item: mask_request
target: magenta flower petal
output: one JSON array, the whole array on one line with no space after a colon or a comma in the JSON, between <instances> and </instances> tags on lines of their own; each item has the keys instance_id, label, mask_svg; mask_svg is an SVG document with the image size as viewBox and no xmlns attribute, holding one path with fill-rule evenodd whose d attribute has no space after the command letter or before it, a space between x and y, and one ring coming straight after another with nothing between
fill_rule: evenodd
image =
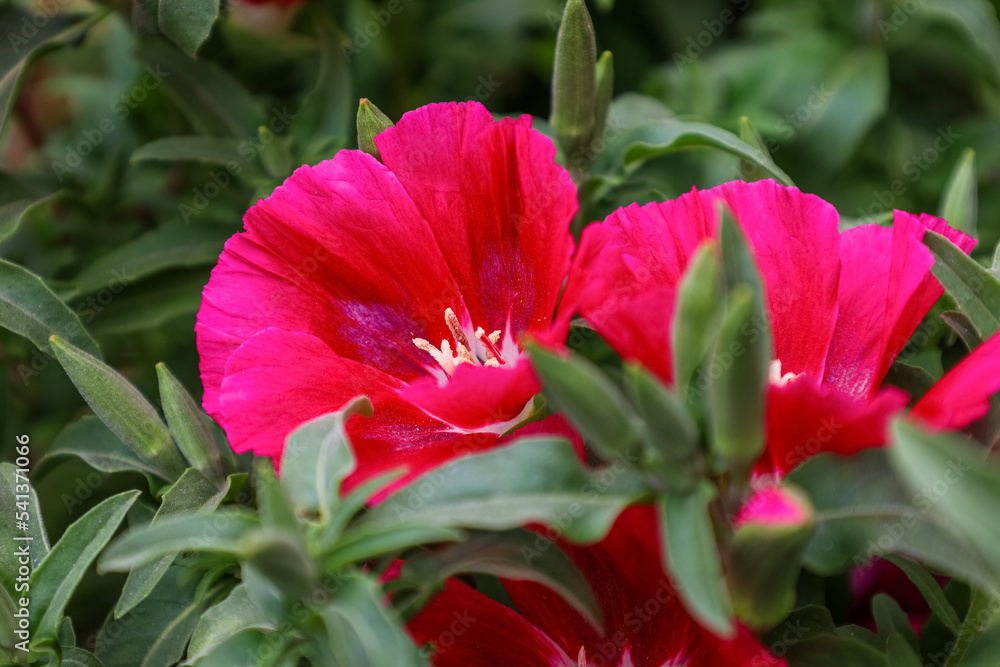
<instances>
[{"instance_id":1,"label":"magenta flower petal","mask_svg":"<svg viewBox=\"0 0 1000 667\"><path fill-rule=\"evenodd\" d=\"M706 202L717 199L725 201L746 233L764 279L767 295L775 357L780 360L784 372L821 374L837 317L837 294L841 271L836 253L830 250L837 248L839 216L833 206L814 195L801 193L798 189L781 186L770 180L753 182L735 181L702 192L701 196Z\"/></svg>"},{"instance_id":2,"label":"magenta flower petal","mask_svg":"<svg viewBox=\"0 0 1000 667\"><path fill-rule=\"evenodd\" d=\"M922 397L913 408L912 414L938 429L954 429L963 428L972 422L986 415L989 410L991 397L1000 391L1000 332L985 341L957 364Z\"/></svg>"},{"instance_id":3,"label":"magenta flower petal","mask_svg":"<svg viewBox=\"0 0 1000 667\"><path fill-rule=\"evenodd\" d=\"M541 134L531 129L529 116L495 122L482 104L448 104L428 105L405 114L398 124L375 137L383 162L401 182L430 226L464 295L473 326L521 337L526 332L548 328L575 247L567 223L578 209L576 190L567 172L554 163L555 145Z\"/></svg>"},{"instance_id":4,"label":"magenta flower petal","mask_svg":"<svg viewBox=\"0 0 1000 667\"><path fill-rule=\"evenodd\" d=\"M400 396L436 418L462 429L473 430L488 428L495 424L495 430L501 433L508 430L507 423L521 416L529 399L541 389L527 358L522 358L513 362L510 368L477 366L466 364L459 365L452 376L443 383L433 377L412 382L400 390Z\"/></svg>"},{"instance_id":5,"label":"magenta flower petal","mask_svg":"<svg viewBox=\"0 0 1000 667\"><path fill-rule=\"evenodd\" d=\"M757 473L776 472L781 476L820 452L831 452L847 456L869 447L883 446L886 441L886 428L890 418L905 407L908 398L905 392L892 387L884 388L870 402L842 392L837 387L819 383L811 376L802 376L784 384L771 384L768 393L767 424L767 449L757 465Z\"/></svg>"},{"instance_id":6,"label":"magenta flower petal","mask_svg":"<svg viewBox=\"0 0 1000 667\"><path fill-rule=\"evenodd\" d=\"M848 230L841 236L840 255L843 268L839 294L840 310L833 342L826 363L825 381L836 385L845 391L869 399L877 389L892 363L923 318L944 291L930 272L934 256L921 240L926 229L931 229L946 236L968 253L976 242L966 235L949 227L943 220L926 215L918 216L896 210L893 229L867 225ZM886 248L891 248L891 255L887 256Z\"/></svg>"},{"instance_id":7,"label":"magenta flower petal","mask_svg":"<svg viewBox=\"0 0 1000 667\"><path fill-rule=\"evenodd\" d=\"M576 209L576 190L567 172L555 164L553 143L530 127L530 117L495 122L481 104L436 104L411 112L378 138L385 165L360 151L343 151L314 167L304 166L245 214L245 231L229 240L205 290L196 328L207 411L226 429L234 448L279 457L285 437L300 421L338 408L353 395L372 392L378 416L363 427L353 418L349 427L365 476L379 466L421 468L461 451L491 445L522 416L538 386L520 346L525 333L548 331L573 248L569 226ZM308 343L272 334L254 339L269 328L309 338Z\"/></svg>"},{"instance_id":8,"label":"magenta flower petal","mask_svg":"<svg viewBox=\"0 0 1000 667\"><path fill-rule=\"evenodd\" d=\"M654 513L650 507L635 507L622 512L608 536L597 544L585 547L558 542L589 581L604 617L604 634L599 633L555 592L535 582L502 580L519 613L501 605L483 602L482 596L453 581L409 625L418 642L429 641L445 649L430 661L438 667L491 664L644 667L684 664L700 667L735 666L784 666L786 661L776 658L743 626L732 640L722 640L699 626L687 613L662 567ZM478 622L489 628L495 624L501 630L496 637L471 632L446 634L463 610L482 614ZM540 534L541 544L552 544Z\"/></svg>"},{"instance_id":9,"label":"magenta flower petal","mask_svg":"<svg viewBox=\"0 0 1000 667\"><path fill-rule=\"evenodd\" d=\"M456 580L452 579L446 583L444 591L424 607L421 612L406 626L417 645L431 644L435 651L432 663L435 667L468 667L476 665L505 665L531 667L579 667L576 658L571 659L553 640L519 614Z\"/></svg>"}]
</instances>

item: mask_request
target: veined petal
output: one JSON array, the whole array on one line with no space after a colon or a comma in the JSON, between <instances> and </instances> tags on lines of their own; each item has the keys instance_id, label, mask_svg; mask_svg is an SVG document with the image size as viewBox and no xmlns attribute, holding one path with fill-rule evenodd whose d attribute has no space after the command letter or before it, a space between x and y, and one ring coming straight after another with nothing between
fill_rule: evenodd
<instances>
[{"instance_id":1,"label":"veined petal","mask_svg":"<svg viewBox=\"0 0 1000 667\"><path fill-rule=\"evenodd\" d=\"M577 209L576 189L567 172L554 162L555 148L551 141L530 127L530 116L494 122L489 112L478 102L431 104L405 114L396 125L379 134L375 140L385 165L396 175L429 224L462 291L474 325L488 331L501 330L518 339L527 331L542 330L549 325L574 247L569 225Z\"/></svg>"},{"instance_id":2,"label":"veined petal","mask_svg":"<svg viewBox=\"0 0 1000 667\"><path fill-rule=\"evenodd\" d=\"M578 663L559 648L554 641L519 614L456 580L450 579L443 590L406 625L415 642L419 645L429 643L435 648L430 660L435 667L469 667L481 665L508 665L522 667L578 667Z\"/></svg>"},{"instance_id":3,"label":"veined petal","mask_svg":"<svg viewBox=\"0 0 1000 667\"><path fill-rule=\"evenodd\" d=\"M292 333L272 328L257 334L244 343L230 359L220 394L220 403L228 436L237 452L252 450L256 455L271 456L279 464L286 437L305 421L339 409L354 396L367 394L374 406L374 417L353 416L348 420L347 428L359 466L344 485L348 489L368 478L395 468L406 467L408 479L459 454L493 445L497 436L489 434L455 435L449 425L433 419L397 396L400 381L372 367L339 357L321 340L308 334Z\"/></svg>"},{"instance_id":4,"label":"veined petal","mask_svg":"<svg viewBox=\"0 0 1000 667\"><path fill-rule=\"evenodd\" d=\"M836 322L838 286L841 274L840 261L837 255L839 215L833 206L814 195L803 193L796 188L781 186L771 179L753 182L733 181L699 193L708 206L710 200L722 199L732 211L748 238L765 283L775 357L780 360L784 372L821 374Z\"/></svg>"},{"instance_id":5,"label":"veined petal","mask_svg":"<svg viewBox=\"0 0 1000 667\"><path fill-rule=\"evenodd\" d=\"M1000 332L983 343L958 363L933 386L915 405L911 414L939 429L961 429L985 415L989 410L991 397L1000 391Z\"/></svg>"},{"instance_id":6,"label":"veined petal","mask_svg":"<svg viewBox=\"0 0 1000 667\"><path fill-rule=\"evenodd\" d=\"M840 309L834 336L827 359L824 380L859 398L870 398L876 391L892 363L924 317L944 291L929 270L934 262L933 254L921 242L926 228L943 234L968 253L976 242L966 235L949 227L945 221L928 215L918 216L896 210L892 229L871 225L857 227L843 233L840 248L842 275L839 293Z\"/></svg>"},{"instance_id":7,"label":"veined petal","mask_svg":"<svg viewBox=\"0 0 1000 667\"><path fill-rule=\"evenodd\" d=\"M504 367L490 367L468 364L459 364L450 378L442 381L432 377L412 382L400 390L399 396L438 419L461 429L474 430L487 428L501 434L510 428L508 423L522 414L528 401L541 389L527 358L514 359Z\"/></svg>"},{"instance_id":8,"label":"veined petal","mask_svg":"<svg viewBox=\"0 0 1000 667\"><path fill-rule=\"evenodd\" d=\"M316 336L343 358L364 362L401 379L425 376L426 358L411 342L414 337L437 341L451 335L443 317L446 307L465 313L461 296L431 230L395 177L372 157L358 151L343 151L314 167L302 166L270 196L249 209L245 218L246 231L229 239L204 293L196 327L207 411L219 417L218 396L227 359L245 340L270 326Z\"/></svg>"},{"instance_id":9,"label":"veined petal","mask_svg":"<svg viewBox=\"0 0 1000 667\"><path fill-rule=\"evenodd\" d=\"M866 448L885 445L887 421L907 404L907 394L893 387L884 388L870 401L847 394L835 387L817 382L813 376L803 375L782 384L772 384L768 391L767 430L767 449L757 465L756 472L783 475L811 457L822 452L831 452L843 455L853 454Z\"/></svg>"}]
</instances>

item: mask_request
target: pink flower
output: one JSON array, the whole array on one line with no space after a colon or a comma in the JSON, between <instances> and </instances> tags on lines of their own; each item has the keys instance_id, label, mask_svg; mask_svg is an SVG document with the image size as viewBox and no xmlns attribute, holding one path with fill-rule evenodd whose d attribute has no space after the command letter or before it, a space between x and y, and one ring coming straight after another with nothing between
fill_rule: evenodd
<instances>
[{"instance_id":1,"label":"pink flower","mask_svg":"<svg viewBox=\"0 0 1000 667\"><path fill-rule=\"evenodd\" d=\"M225 428L234 449L280 459L286 436L303 421L337 409L355 395L368 394L375 406L374 418L352 417L347 426L360 462L354 482L405 463L414 474L460 453L489 446L530 412L530 400L540 387L519 344L525 334L548 330L574 246L568 227L577 207L575 189L567 172L555 164L553 143L530 127L530 116L496 122L482 105L472 102L429 105L411 112L376 138L383 163L360 151L345 150L314 167L302 166L267 198L256 203L244 217L246 231L229 239L204 293L196 327L206 410Z\"/></svg>"},{"instance_id":2,"label":"pink flower","mask_svg":"<svg viewBox=\"0 0 1000 667\"><path fill-rule=\"evenodd\" d=\"M624 207L585 230L571 274L561 318L576 308L623 357L642 363L667 383L674 381L669 335L678 285L695 250L718 232L716 201L723 201L733 212L750 243L765 282L773 347L767 418L767 449L758 464L758 472L784 473L821 450L846 454L885 443L887 419L907 404L905 391L881 386L888 369L944 289L929 271L935 257L921 242L926 228L942 233L968 253L976 242L938 218L895 211L893 228L867 224L838 233L838 212L824 200L768 180L751 183L736 181L705 191L694 191L671 201ZM954 401L947 418L939 407L933 410L943 428L961 427L986 412L988 397L1000 388L998 344L985 343L960 376L947 375L917 411L930 416L931 407ZM703 390L712 379L703 371L693 382L694 390Z\"/></svg>"},{"instance_id":3,"label":"pink flower","mask_svg":"<svg viewBox=\"0 0 1000 667\"><path fill-rule=\"evenodd\" d=\"M599 633L557 594L536 582L503 580L518 613L454 579L407 626L418 644L432 643L437 651L430 661L436 667L465 667L475 665L516 665L520 667L657 667L682 663L691 667L763 667L785 665L785 661L777 659L743 626L732 639L723 639L700 627L686 612L661 563L654 513L651 507L634 507L621 514L606 539L589 547L561 544L591 584L604 619L604 633Z\"/></svg>"}]
</instances>

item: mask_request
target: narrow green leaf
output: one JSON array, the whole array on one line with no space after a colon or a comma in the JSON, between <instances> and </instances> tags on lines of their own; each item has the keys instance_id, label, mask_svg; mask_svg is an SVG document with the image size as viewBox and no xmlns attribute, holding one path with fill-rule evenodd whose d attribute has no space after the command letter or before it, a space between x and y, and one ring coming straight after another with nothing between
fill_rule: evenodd
<instances>
[{"instance_id":1,"label":"narrow green leaf","mask_svg":"<svg viewBox=\"0 0 1000 667\"><path fill-rule=\"evenodd\" d=\"M191 514L175 515L152 524L130 529L111 544L98 563L98 572L128 571L140 565L154 561L167 555L183 551L195 551L228 555L236 555L242 552L241 538L250 531L260 526L256 515L244 510L223 508L208 514Z\"/></svg>"},{"instance_id":2,"label":"narrow green leaf","mask_svg":"<svg viewBox=\"0 0 1000 667\"><path fill-rule=\"evenodd\" d=\"M137 58L148 65L157 84L162 85L172 100L200 133L211 136L234 137L242 141L254 136L263 116L259 107L247 91L230 75L217 66L207 61L195 61L165 43L145 42L136 51ZM275 119L284 110L275 109Z\"/></svg>"},{"instance_id":3,"label":"narrow green leaf","mask_svg":"<svg viewBox=\"0 0 1000 667\"><path fill-rule=\"evenodd\" d=\"M29 214L31 210L56 197L59 193L45 193L25 185L8 174L0 172L0 242L16 231L22 219Z\"/></svg>"},{"instance_id":4,"label":"narrow green leaf","mask_svg":"<svg viewBox=\"0 0 1000 667\"><path fill-rule=\"evenodd\" d=\"M319 69L315 84L289 123L288 131L300 148L300 161L311 164L330 157L339 147L345 147L353 101L351 78L348 62L341 50L343 35L325 12L316 12L309 17L316 30L319 47Z\"/></svg>"},{"instance_id":5,"label":"narrow green leaf","mask_svg":"<svg viewBox=\"0 0 1000 667\"><path fill-rule=\"evenodd\" d=\"M220 0L188 0L184 2L173 2L169 0L160 0L158 11L158 26L165 36L191 56L195 55L201 45L208 37L220 11Z\"/></svg>"},{"instance_id":6,"label":"narrow green leaf","mask_svg":"<svg viewBox=\"0 0 1000 667\"><path fill-rule=\"evenodd\" d=\"M932 489L934 503L933 508L978 546L996 572L1000 572L1000 534L994 529L995 519L1000 513L1000 465L985 459L985 451L974 448L951 433L932 434L904 418L896 418L891 427L893 445L889 450L889 459L895 469L914 494L927 493L926 489Z\"/></svg>"},{"instance_id":7,"label":"narrow green leaf","mask_svg":"<svg viewBox=\"0 0 1000 667\"><path fill-rule=\"evenodd\" d=\"M135 451L137 455L152 466L165 469L178 476L185 470L186 466L167 428L153 407L137 389L115 370L106 364L54 335L50 342L57 358L89 406L114 434Z\"/></svg>"},{"instance_id":8,"label":"narrow green leaf","mask_svg":"<svg viewBox=\"0 0 1000 667\"><path fill-rule=\"evenodd\" d=\"M95 651L106 667L164 667L175 664L181 659L190 638L205 611L220 600L228 590L228 585L222 582L216 584L201 597L198 596L200 582L197 571L176 565L171 567L153 591L143 602L121 618L109 618L101 629L97 637Z\"/></svg>"},{"instance_id":9,"label":"narrow green leaf","mask_svg":"<svg viewBox=\"0 0 1000 667\"><path fill-rule=\"evenodd\" d=\"M688 493L693 490L698 481L699 431L697 425L680 397L638 365L627 365L626 376L634 404L645 426L642 430L642 438L650 464L673 492Z\"/></svg>"},{"instance_id":10,"label":"narrow green leaf","mask_svg":"<svg viewBox=\"0 0 1000 667\"><path fill-rule=\"evenodd\" d=\"M898 555L888 554L882 557L900 568L919 590L933 612L947 628L957 635L959 630L960 622L958 615L947 599L943 590L934 578L919 564L908 558Z\"/></svg>"},{"instance_id":11,"label":"narrow green leaf","mask_svg":"<svg viewBox=\"0 0 1000 667\"><path fill-rule=\"evenodd\" d=\"M604 132L606 125L614 88L614 62L612 52L604 51L599 58L596 65L595 94L595 108L594 112L595 120L593 135L595 139L600 137Z\"/></svg>"},{"instance_id":12,"label":"narrow green leaf","mask_svg":"<svg viewBox=\"0 0 1000 667\"><path fill-rule=\"evenodd\" d=\"M642 124L623 132L621 137L603 153L600 161L605 167L618 166L631 173L649 160L675 151L696 148L714 148L738 157L758 167L782 184L794 185L789 176L775 165L768 156L730 132L709 124L668 118Z\"/></svg>"},{"instance_id":13,"label":"narrow green leaf","mask_svg":"<svg viewBox=\"0 0 1000 667\"><path fill-rule=\"evenodd\" d=\"M565 357L532 344L528 349L535 370L542 382L544 395L555 409L564 412L577 428L585 439L603 457L610 460L634 445L638 438L637 419L621 391L594 365L578 355Z\"/></svg>"},{"instance_id":14,"label":"narrow green leaf","mask_svg":"<svg viewBox=\"0 0 1000 667\"><path fill-rule=\"evenodd\" d=\"M224 243L230 236L230 230L210 225L178 224L161 226L103 255L79 274L72 280L77 294L89 294L105 290L116 296L125 288L146 277L175 268L212 265L217 261Z\"/></svg>"},{"instance_id":15,"label":"narrow green leaf","mask_svg":"<svg viewBox=\"0 0 1000 667\"><path fill-rule=\"evenodd\" d=\"M923 240L935 255L935 262L932 268L932 274L936 277L955 300L961 311L967 315L984 340L1000 330L1000 281L946 238L928 229Z\"/></svg>"},{"instance_id":16,"label":"narrow green leaf","mask_svg":"<svg viewBox=\"0 0 1000 667\"><path fill-rule=\"evenodd\" d=\"M443 542L458 541L464 539L464 533L458 530L439 526L396 525L383 530L372 530L365 527L346 530L324 561L327 571L336 571L343 567L352 563L360 563L416 546Z\"/></svg>"},{"instance_id":17,"label":"narrow green leaf","mask_svg":"<svg viewBox=\"0 0 1000 667\"><path fill-rule=\"evenodd\" d=\"M259 457L254 460L254 475L256 483L257 502L262 525L275 529L293 531L297 529L297 521L294 513L278 481L271 459L264 457Z\"/></svg>"},{"instance_id":18,"label":"narrow green leaf","mask_svg":"<svg viewBox=\"0 0 1000 667\"><path fill-rule=\"evenodd\" d=\"M872 599L872 609L879 636L886 640L892 635L900 636L912 649L917 650L919 646L916 634L911 625L907 614L894 599L884 593L879 593Z\"/></svg>"},{"instance_id":19,"label":"narrow green leaf","mask_svg":"<svg viewBox=\"0 0 1000 667\"><path fill-rule=\"evenodd\" d=\"M735 635L732 607L723 577L721 560L715 540L709 507L716 495L715 489L709 482L702 482L694 493L686 496L667 496L660 498L657 504L661 526L661 546L666 569L677 584L678 592L690 612L698 621L717 634L727 638Z\"/></svg>"},{"instance_id":20,"label":"narrow green leaf","mask_svg":"<svg viewBox=\"0 0 1000 667\"><path fill-rule=\"evenodd\" d=\"M216 484L205 477L197 470L192 468L187 470L173 486L164 494L162 503L150 525L155 525L167 517L214 510L228 491L228 487L219 488ZM130 571L122 592L114 611L115 617L120 618L141 603L155 588L173 563L176 554L167 554L157 561L138 566Z\"/></svg>"},{"instance_id":21,"label":"narrow green leaf","mask_svg":"<svg viewBox=\"0 0 1000 667\"><path fill-rule=\"evenodd\" d=\"M251 569L271 582L287 601L294 602L310 594L315 588L318 582L318 571L316 562L307 552L305 543L298 534L288 531L281 531L270 529L250 532L241 541L241 560L244 572Z\"/></svg>"},{"instance_id":22,"label":"narrow green leaf","mask_svg":"<svg viewBox=\"0 0 1000 667\"><path fill-rule=\"evenodd\" d=\"M140 491L129 491L112 497L102 502L68 527L62 536L31 575L31 616L34 626L33 636L36 641L46 638L54 638L64 611L76 587L93 561L112 537L131 506L140 495Z\"/></svg>"},{"instance_id":23,"label":"narrow green leaf","mask_svg":"<svg viewBox=\"0 0 1000 667\"><path fill-rule=\"evenodd\" d=\"M37 276L16 264L0 259L0 326L27 338L40 349L47 352L52 351L48 339L54 335L61 336L94 356L100 356L100 350L96 342L83 326L78 316Z\"/></svg>"},{"instance_id":24,"label":"narrow green leaf","mask_svg":"<svg viewBox=\"0 0 1000 667\"><path fill-rule=\"evenodd\" d=\"M30 555L31 569L36 569L50 550L48 538L41 513L37 495L30 483L27 469L19 468L10 463L4 462L0 464L0 511L5 520L0 521L0 539L6 547L0 551L0 590L15 592L16 579L19 575L21 553L26 549ZM28 524L27 531L17 525L21 522Z\"/></svg>"},{"instance_id":25,"label":"narrow green leaf","mask_svg":"<svg viewBox=\"0 0 1000 667\"><path fill-rule=\"evenodd\" d=\"M805 561L810 570L822 575L830 575L869 565L873 557L894 553L905 553L949 574L982 585L990 585L995 576L966 536L956 531L954 524L932 511L937 496L921 491L910 491L888 464L886 450L869 450L848 458L827 454L814 456L791 472L786 479L806 491L816 511L816 529L807 550Z\"/></svg>"},{"instance_id":26,"label":"narrow green leaf","mask_svg":"<svg viewBox=\"0 0 1000 667\"><path fill-rule=\"evenodd\" d=\"M169 428L174 440L187 462L208 478L220 483L224 476L224 470L209 417L198 405L179 381L170 372L162 362L156 365L159 383L160 399Z\"/></svg>"},{"instance_id":27,"label":"narrow green leaf","mask_svg":"<svg viewBox=\"0 0 1000 667\"><path fill-rule=\"evenodd\" d=\"M624 458L618 459L626 468L621 474L610 469L590 471L583 466L569 441L552 438L525 438L504 447L459 458L443 467L424 474L374 507L357 525L375 531L403 524L507 530L531 523L558 525L564 537L575 542L592 542L602 538L623 508L649 494L634 469L637 460Z\"/></svg>"},{"instance_id":28,"label":"narrow green leaf","mask_svg":"<svg viewBox=\"0 0 1000 667\"><path fill-rule=\"evenodd\" d=\"M948 221L951 226L972 236L976 236L978 208L978 199L975 160L975 153L973 149L965 148L952 172L944 192L938 215Z\"/></svg>"},{"instance_id":29,"label":"narrow green leaf","mask_svg":"<svg viewBox=\"0 0 1000 667\"><path fill-rule=\"evenodd\" d=\"M426 586L437 587L453 576L466 573L490 574L507 579L537 582L556 592L596 628L603 626L601 610L587 580L568 556L551 540L530 531L519 529L497 533L481 533L471 536L468 540L417 554L407 559L400 574L400 578L420 581Z\"/></svg>"},{"instance_id":30,"label":"narrow green leaf","mask_svg":"<svg viewBox=\"0 0 1000 667\"><path fill-rule=\"evenodd\" d=\"M345 424L350 417L356 414L371 417L373 410L371 403L367 397L355 397L338 411L314 419L300 426L287 437L282 460L281 485L297 511L305 511L319 514L322 520L327 520L338 502L341 483L355 469L356 460L346 433Z\"/></svg>"},{"instance_id":31,"label":"narrow green leaf","mask_svg":"<svg viewBox=\"0 0 1000 667\"><path fill-rule=\"evenodd\" d=\"M241 166L247 157L239 151L240 142L235 139L204 136L173 136L156 139L139 147L131 154L130 162L135 163L146 161L192 161L212 165L226 165L234 162Z\"/></svg>"},{"instance_id":32,"label":"narrow green leaf","mask_svg":"<svg viewBox=\"0 0 1000 667\"><path fill-rule=\"evenodd\" d=\"M819 636L790 645L787 656L789 665L801 665L811 667L844 667L848 665L852 667L888 667L885 655L879 650L852 638L828 635Z\"/></svg>"},{"instance_id":33,"label":"narrow green leaf","mask_svg":"<svg viewBox=\"0 0 1000 667\"><path fill-rule=\"evenodd\" d=\"M34 15L12 4L4 4L0 9L0 25L12 27L6 39L7 48L0 50L0 122L0 130L4 129L12 111L21 84L32 63L45 54L75 41L109 13L111 9L104 9L83 14L60 12L47 17L45 24L37 29L37 33L29 38L21 34L25 22L33 27Z\"/></svg>"},{"instance_id":34,"label":"narrow green leaf","mask_svg":"<svg viewBox=\"0 0 1000 667\"><path fill-rule=\"evenodd\" d=\"M323 664L349 665L353 667L375 667L394 665L426 665L411 638L403 630L401 620L391 607L385 607L382 602L383 594L379 585L369 579L352 575L344 580L332 601L318 612L325 626L329 649L334 661Z\"/></svg>"},{"instance_id":35,"label":"narrow green leaf","mask_svg":"<svg viewBox=\"0 0 1000 667\"><path fill-rule=\"evenodd\" d=\"M39 463L36 472L40 475L44 474L60 460L68 456L79 458L98 471L109 474L120 472L138 472L156 477L165 482L169 482L176 478L176 474L162 466L139 457L133 449L123 443L106 425L93 415L86 415L62 430L53 442L52 446Z\"/></svg>"},{"instance_id":36,"label":"narrow green leaf","mask_svg":"<svg viewBox=\"0 0 1000 667\"><path fill-rule=\"evenodd\" d=\"M246 629L275 630L275 624L260 609L255 606L247 594L245 586L241 584L234 588L227 598L210 608L202 615L192 636L188 650L188 662L195 665L232 636Z\"/></svg>"},{"instance_id":37,"label":"narrow green leaf","mask_svg":"<svg viewBox=\"0 0 1000 667\"><path fill-rule=\"evenodd\" d=\"M714 349L713 358L731 360L730 364L708 387L709 434L713 449L724 461L728 470L736 469L741 473L755 462L764 448L765 426L765 404L769 362L756 352L751 336L759 334L754 325L758 320L752 289L745 284L741 284L730 291L722 327Z\"/></svg>"},{"instance_id":38,"label":"narrow green leaf","mask_svg":"<svg viewBox=\"0 0 1000 667\"><path fill-rule=\"evenodd\" d=\"M359 149L381 161L379 152L374 140L377 135L394 124L383 112L366 98L360 99L357 115L357 141Z\"/></svg>"},{"instance_id":39,"label":"narrow green leaf","mask_svg":"<svg viewBox=\"0 0 1000 667\"><path fill-rule=\"evenodd\" d=\"M940 313L941 318L961 339L969 351L973 350L980 345L983 341L969 317L963 313L956 311L945 311Z\"/></svg>"},{"instance_id":40,"label":"narrow green leaf","mask_svg":"<svg viewBox=\"0 0 1000 667\"><path fill-rule=\"evenodd\" d=\"M62 667L104 667L103 662L95 655L88 651L75 647L64 648L62 658Z\"/></svg>"},{"instance_id":41,"label":"narrow green leaf","mask_svg":"<svg viewBox=\"0 0 1000 667\"><path fill-rule=\"evenodd\" d=\"M710 242L701 246L691 261L683 275L678 289L675 314L671 324L671 350L674 363L675 383L687 396L687 388L699 366L712 347L722 320L724 300L721 259L716 244Z\"/></svg>"}]
</instances>

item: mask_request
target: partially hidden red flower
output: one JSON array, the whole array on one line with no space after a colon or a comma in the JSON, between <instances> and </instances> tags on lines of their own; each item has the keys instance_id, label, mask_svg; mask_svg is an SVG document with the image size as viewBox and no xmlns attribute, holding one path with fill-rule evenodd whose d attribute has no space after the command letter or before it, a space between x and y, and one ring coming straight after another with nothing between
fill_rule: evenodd
<instances>
[{"instance_id":1,"label":"partially hidden red flower","mask_svg":"<svg viewBox=\"0 0 1000 667\"><path fill-rule=\"evenodd\" d=\"M437 667L465 667L469 665L516 665L520 667L662 667L666 665L686 665L690 667L765 667L786 665L786 661L775 657L742 625L732 639L720 638L698 625L686 611L661 564L654 510L649 507L632 507L621 514L605 540L588 547L560 543L591 584L604 619L604 630L601 634L555 592L535 582L504 580L504 586L515 604L516 612L454 579L407 626L417 644L430 643L435 649L430 662Z\"/></svg>"},{"instance_id":2,"label":"partially hidden red flower","mask_svg":"<svg viewBox=\"0 0 1000 667\"><path fill-rule=\"evenodd\" d=\"M695 250L718 234L718 201L728 205L749 241L765 283L774 353L767 404L767 449L758 464L757 472L782 474L821 450L845 454L886 443L886 419L906 406L906 392L881 385L890 366L944 290L930 271L935 258L921 240L927 228L942 234L968 253L976 241L938 218L895 211L892 228L869 224L838 233L839 216L833 206L817 197L765 180L751 183L736 181L703 191L696 190L670 201L625 207L586 229L573 266L562 313L578 310L623 357L640 362L667 383L674 381L669 335L678 285ZM942 428L963 427L986 412L988 398L1000 388L1000 343L990 340L945 378L917 407L917 413ZM702 390L711 380L703 368L693 387Z\"/></svg>"},{"instance_id":3,"label":"partially hidden red flower","mask_svg":"<svg viewBox=\"0 0 1000 667\"><path fill-rule=\"evenodd\" d=\"M524 417L539 386L519 343L524 335L548 330L574 246L568 226L577 208L575 188L567 172L554 163L554 144L532 128L530 116L495 121L482 105L474 102L430 105L408 113L376 139L382 162L360 151L344 150L314 167L302 166L267 198L256 203L244 216L245 231L229 239L204 291L196 327L206 410L225 428L234 449L280 459L286 436L302 422L337 409L355 395L367 394L375 406L374 418L352 417L346 425L360 462L352 482L405 463L414 474L463 452L487 447Z\"/></svg>"}]
</instances>

